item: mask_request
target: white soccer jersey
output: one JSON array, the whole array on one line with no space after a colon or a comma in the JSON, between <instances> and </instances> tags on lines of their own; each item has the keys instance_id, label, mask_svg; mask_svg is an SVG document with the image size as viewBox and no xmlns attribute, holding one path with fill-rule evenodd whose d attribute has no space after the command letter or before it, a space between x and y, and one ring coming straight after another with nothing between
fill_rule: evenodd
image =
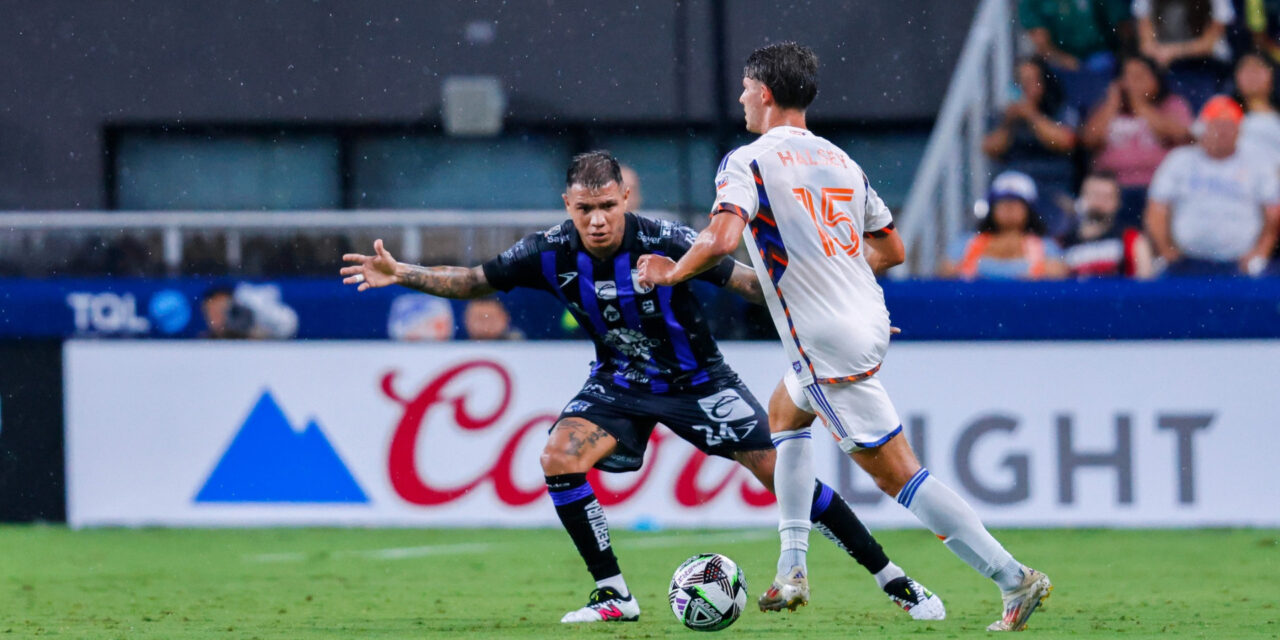
<instances>
[{"instance_id":1,"label":"white soccer jersey","mask_svg":"<svg viewBox=\"0 0 1280 640\"><path fill-rule=\"evenodd\" d=\"M738 215L748 222L743 238L750 244L753 265L763 285L768 307L800 384L850 382L876 373L889 344L890 323L882 292L863 254L862 238L892 232L892 215L870 185L862 169L835 145L803 128L775 127L754 142L727 154L716 177L717 197L713 215L727 213Z\"/></svg>"}]
</instances>

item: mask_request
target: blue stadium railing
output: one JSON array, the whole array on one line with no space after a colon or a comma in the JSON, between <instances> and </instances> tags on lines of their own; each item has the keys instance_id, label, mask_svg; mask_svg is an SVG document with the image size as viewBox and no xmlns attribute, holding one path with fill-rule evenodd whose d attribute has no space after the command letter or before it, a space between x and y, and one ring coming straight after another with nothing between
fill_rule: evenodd
<instances>
[{"instance_id":1,"label":"blue stadium railing","mask_svg":"<svg viewBox=\"0 0 1280 640\"><path fill-rule=\"evenodd\" d=\"M886 298L895 325L903 329L901 340L1062 340L1280 338L1280 279L1173 279L1143 282L1097 280L1040 283L1000 282L901 281L885 283ZM197 338L204 328L198 299L211 287L233 283L225 279L0 279L0 338L63 338L79 336ZM297 311L299 339L385 339L393 299L410 291L394 288L357 293L334 278L276 280L283 302ZM502 296L511 311L514 325L532 339L578 338L577 333L564 327L562 310L552 297L535 291L518 291ZM698 282L700 296L715 309L716 332L724 337L768 337L767 318L736 297ZM452 303L459 337L466 337L461 328L464 302Z\"/></svg>"}]
</instances>

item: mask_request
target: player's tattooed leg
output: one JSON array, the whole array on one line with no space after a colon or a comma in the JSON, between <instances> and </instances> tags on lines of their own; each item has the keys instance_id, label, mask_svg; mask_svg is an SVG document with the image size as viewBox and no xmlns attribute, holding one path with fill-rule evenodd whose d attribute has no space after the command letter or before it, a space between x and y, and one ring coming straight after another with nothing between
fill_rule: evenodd
<instances>
[{"instance_id":1,"label":"player's tattooed leg","mask_svg":"<svg viewBox=\"0 0 1280 640\"><path fill-rule=\"evenodd\" d=\"M557 425L556 430L564 430L567 440L565 447L565 453L573 457L580 457L587 451L595 449L597 444L611 436L597 425L583 419L575 418L567 418L560 421Z\"/></svg>"},{"instance_id":2,"label":"player's tattooed leg","mask_svg":"<svg viewBox=\"0 0 1280 640\"><path fill-rule=\"evenodd\" d=\"M549 475L572 473L584 473L602 459L612 453L617 444L617 439L597 425L583 418L569 417L559 421L553 429L544 448L541 459L544 472Z\"/></svg>"},{"instance_id":3,"label":"player's tattooed leg","mask_svg":"<svg viewBox=\"0 0 1280 640\"><path fill-rule=\"evenodd\" d=\"M733 456L736 461L748 469L771 493L774 489L773 479L776 456L776 451L770 448L734 452Z\"/></svg>"}]
</instances>

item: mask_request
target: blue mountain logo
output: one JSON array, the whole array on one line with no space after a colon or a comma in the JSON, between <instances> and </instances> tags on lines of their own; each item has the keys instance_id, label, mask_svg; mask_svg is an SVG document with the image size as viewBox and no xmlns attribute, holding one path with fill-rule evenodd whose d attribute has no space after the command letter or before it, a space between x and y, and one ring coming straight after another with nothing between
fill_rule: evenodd
<instances>
[{"instance_id":1,"label":"blue mountain logo","mask_svg":"<svg viewBox=\"0 0 1280 640\"><path fill-rule=\"evenodd\" d=\"M228 503L368 503L368 498L315 421L310 421L301 433L295 431L269 391L265 390L195 498L195 502Z\"/></svg>"}]
</instances>

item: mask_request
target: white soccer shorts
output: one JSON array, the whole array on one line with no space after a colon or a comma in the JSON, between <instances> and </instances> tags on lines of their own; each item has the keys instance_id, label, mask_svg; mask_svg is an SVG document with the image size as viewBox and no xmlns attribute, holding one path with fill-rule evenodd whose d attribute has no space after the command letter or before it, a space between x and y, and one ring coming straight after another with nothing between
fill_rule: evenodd
<instances>
[{"instance_id":1,"label":"white soccer shorts","mask_svg":"<svg viewBox=\"0 0 1280 640\"><path fill-rule=\"evenodd\" d=\"M793 403L802 410L817 414L830 432L835 436L841 449L847 453L881 446L902 430L900 418L880 380L874 376L859 381L834 384L813 384L803 388L793 371L788 370L784 376L784 384Z\"/></svg>"}]
</instances>

